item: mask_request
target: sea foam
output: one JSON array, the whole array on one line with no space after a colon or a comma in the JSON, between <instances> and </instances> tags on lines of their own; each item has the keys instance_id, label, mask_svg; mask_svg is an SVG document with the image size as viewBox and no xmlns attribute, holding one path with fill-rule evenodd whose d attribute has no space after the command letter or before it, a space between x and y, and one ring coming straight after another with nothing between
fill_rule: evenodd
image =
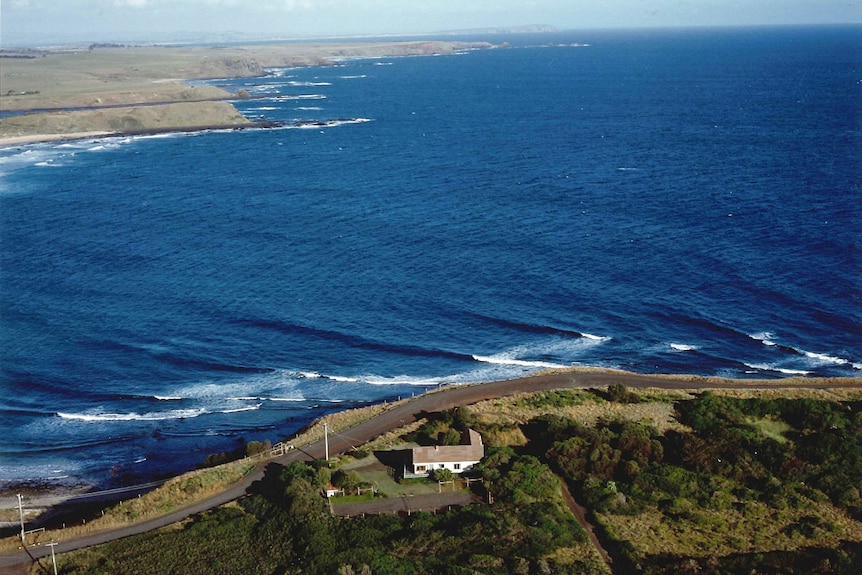
<instances>
[{"instance_id":1,"label":"sea foam","mask_svg":"<svg viewBox=\"0 0 862 575\"><path fill-rule=\"evenodd\" d=\"M57 415L63 419L91 422L132 421L158 421L176 419L187 419L197 417L208 412L203 409L185 409L181 410L173 410L164 412L134 413L74 413L58 412Z\"/></svg>"}]
</instances>

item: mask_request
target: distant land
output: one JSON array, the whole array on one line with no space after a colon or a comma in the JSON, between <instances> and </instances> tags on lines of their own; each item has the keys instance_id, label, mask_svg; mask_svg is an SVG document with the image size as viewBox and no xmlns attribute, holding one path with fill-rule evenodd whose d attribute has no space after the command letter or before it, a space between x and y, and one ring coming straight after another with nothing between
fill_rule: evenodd
<instances>
[{"instance_id":1,"label":"distant land","mask_svg":"<svg viewBox=\"0 0 862 575\"><path fill-rule=\"evenodd\" d=\"M251 97L242 91L234 94L213 86L190 86L186 81L215 78L264 76L267 69L332 65L343 59L443 54L494 47L490 43L425 40L408 41L298 42L293 43L216 46L131 46L109 43L96 43L81 48L0 50L3 69L3 88L0 97L0 145L17 145L35 142L121 134L251 127L256 125L238 112L228 101Z\"/></svg>"},{"instance_id":2,"label":"distant land","mask_svg":"<svg viewBox=\"0 0 862 575\"><path fill-rule=\"evenodd\" d=\"M201 32L197 31L181 31L172 33L170 37L137 36L117 37L93 37L89 39L81 39L75 31L66 36L59 36L52 42L17 42L13 44L0 40L0 54L24 50L55 50L72 48L76 49L85 48L93 44L135 46L177 46L227 44L281 44L315 42L338 43L357 40L406 39L435 38L456 35L528 34L537 33L560 32L560 28L544 24L530 24L524 25L443 30L432 32L321 35L307 36L272 35L262 36L256 33L236 31Z\"/></svg>"},{"instance_id":3,"label":"distant land","mask_svg":"<svg viewBox=\"0 0 862 575\"><path fill-rule=\"evenodd\" d=\"M441 34L456 35L476 35L499 34L523 34L550 33L560 32L559 28L553 26L541 24L535 24L531 25L527 25L508 27L501 27L481 28L452 30L441 32Z\"/></svg>"}]
</instances>

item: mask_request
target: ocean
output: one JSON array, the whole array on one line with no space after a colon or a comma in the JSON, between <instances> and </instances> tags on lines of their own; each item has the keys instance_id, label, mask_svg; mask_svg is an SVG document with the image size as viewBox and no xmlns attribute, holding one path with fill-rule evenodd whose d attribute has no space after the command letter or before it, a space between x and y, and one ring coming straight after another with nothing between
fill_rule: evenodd
<instances>
[{"instance_id":1,"label":"ocean","mask_svg":"<svg viewBox=\"0 0 862 575\"><path fill-rule=\"evenodd\" d=\"M508 46L444 56L344 60L338 66L272 70L264 77L210 81L233 91L244 88L255 98L234 102L247 117L282 122L281 128L124 137L11 147L0 151L0 482L85 482L108 487L192 469L208 454L231 450L251 440L279 441L325 413L425 392L437 386L510 378L557 366L601 366L646 373L685 373L743 378L859 376L862 369L862 121L862 26L590 31L474 38Z\"/></svg>"}]
</instances>

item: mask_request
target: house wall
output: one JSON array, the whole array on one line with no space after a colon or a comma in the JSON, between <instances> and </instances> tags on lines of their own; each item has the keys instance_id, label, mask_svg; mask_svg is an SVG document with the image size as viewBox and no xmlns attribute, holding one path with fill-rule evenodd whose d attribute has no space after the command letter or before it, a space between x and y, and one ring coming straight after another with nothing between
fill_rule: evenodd
<instances>
[{"instance_id":1,"label":"house wall","mask_svg":"<svg viewBox=\"0 0 862 575\"><path fill-rule=\"evenodd\" d=\"M448 469L456 474L471 470L478 461L472 461L470 462L456 462L434 463L414 463L412 471L413 475L420 476L426 476L432 471L442 469Z\"/></svg>"}]
</instances>

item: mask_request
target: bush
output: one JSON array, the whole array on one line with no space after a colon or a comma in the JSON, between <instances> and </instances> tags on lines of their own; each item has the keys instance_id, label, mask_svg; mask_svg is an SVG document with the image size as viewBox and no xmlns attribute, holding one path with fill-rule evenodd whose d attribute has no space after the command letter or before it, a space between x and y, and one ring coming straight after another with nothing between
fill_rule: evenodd
<instances>
[{"instance_id":1,"label":"bush","mask_svg":"<svg viewBox=\"0 0 862 575\"><path fill-rule=\"evenodd\" d=\"M448 469L445 468L441 469L434 470L433 475L434 479L440 482L448 482L453 481L454 477L454 473Z\"/></svg>"},{"instance_id":2,"label":"bush","mask_svg":"<svg viewBox=\"0 0 862 575\"><path fill-rule=\"evenodd\" d=\"M640 403L640 398L636 393L630 392L626 386L622 384L611 384L608 388L608 397L610 401L620 403Z\"/></svg>"}]
</instances>

